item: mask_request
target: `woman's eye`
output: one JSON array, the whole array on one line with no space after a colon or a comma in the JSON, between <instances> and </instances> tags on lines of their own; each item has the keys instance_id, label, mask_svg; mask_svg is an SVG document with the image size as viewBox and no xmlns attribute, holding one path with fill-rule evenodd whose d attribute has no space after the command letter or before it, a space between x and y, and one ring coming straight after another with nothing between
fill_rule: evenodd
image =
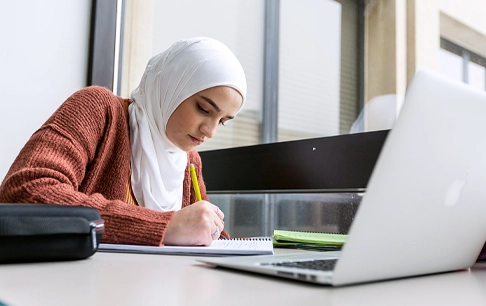
<instances>
[{"instance_id":1,"label":"woman's eye","mask_svg":"<svg viewBox=\"0 0 486 306\"><path fill-rule=\"evenodd\" d=\"M221 120L220 120L219 124L222 126L225 126L225 121Z\"/></svg>"},{"instance_id":2,"label":"woman's eye","mask_svg":"<svg viewBox=\"0 0 486 306\"><path fill-rule=\"evenodd\" d=\"M198 103L197 106L198 110L206 114L207 114L209 113L210 112L200 106Z\"/></svg>"}]
</instances>

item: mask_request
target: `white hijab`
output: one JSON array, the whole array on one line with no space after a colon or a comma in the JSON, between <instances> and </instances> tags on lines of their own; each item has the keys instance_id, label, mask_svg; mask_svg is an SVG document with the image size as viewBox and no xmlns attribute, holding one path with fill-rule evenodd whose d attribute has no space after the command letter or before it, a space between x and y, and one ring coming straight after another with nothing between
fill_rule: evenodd
<instances>
[{"instance_id":1,"label":"white hijab","mask_svg":"<svg viewBox=\"0 0 486 306\"><path fill-rule=\"evenodd\" d=\"M175 146L168 138L166 134L166 126L170 116L181 103L191 96L203 90L217 86L229 86L239 91L245 102L246 90L246 81L244 72L240 63L230 49L218 41L208 38L194 38L177 42L164 52L150 59L139 85L131 94L132 103L129 107L129 117L132 173L131 180L134 195L139 205L158 211L175 211L181 209L183 188L184 172L187 165L187 153Z\"/></svg>"}]
</instances>

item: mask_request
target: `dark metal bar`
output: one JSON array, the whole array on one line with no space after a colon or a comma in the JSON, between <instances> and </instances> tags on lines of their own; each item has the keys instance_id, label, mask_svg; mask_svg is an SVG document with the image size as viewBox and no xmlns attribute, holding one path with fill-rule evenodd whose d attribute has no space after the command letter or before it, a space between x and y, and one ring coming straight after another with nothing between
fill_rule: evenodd
<instances>
[{"instance_id":1,"label":"dark metal bar","mask_svg":"<svg viewBox=\"0 0 486 306\"><path fill-rule=\"evenodd\" d=\"M88 67L88 77L87 81L88 85L98 85L113 90L113 82L114 66L115 52L116 18L117 12L116 8L117 4L117 0L93 0L92 5L92 11L90 47Z\"/></svg>"}]
</instances>

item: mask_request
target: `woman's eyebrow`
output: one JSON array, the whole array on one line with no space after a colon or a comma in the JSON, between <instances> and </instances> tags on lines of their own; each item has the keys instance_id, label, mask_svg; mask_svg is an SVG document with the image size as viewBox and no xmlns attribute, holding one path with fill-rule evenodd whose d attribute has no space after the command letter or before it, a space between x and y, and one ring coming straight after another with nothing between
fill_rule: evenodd
<instances>
[{"instance_id":1,"label":"woman's eyebrow","mask_svg":"<svg viewBox=\"0 0 486 306\"><path fill-rule=\"evenodd\" d=\"M222 111L221 110L217 105L211 98L201 95L198 96L203 99L207 102L218 112ZM234 116L226 116L227 119L234 119Z\"/></svg>"},{"instance_id":2,"label":"woman's eyebrow","mask_svg":"<svg viewBox=\"0 0 486 306\"><path fill-rule=\"evenodd\" d=\"M215 110L219 112L221 111L220 109L214 101L208 97L201 95L199 95L199 96L215 108Z\"/></svg>"}]
</instances>

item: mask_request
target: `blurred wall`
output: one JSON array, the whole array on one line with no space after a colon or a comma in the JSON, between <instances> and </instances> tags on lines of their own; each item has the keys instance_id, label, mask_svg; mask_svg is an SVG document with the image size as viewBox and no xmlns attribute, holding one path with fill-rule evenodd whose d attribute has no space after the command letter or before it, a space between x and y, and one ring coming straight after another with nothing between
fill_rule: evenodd
<instances>
[{"instance_id":1,"label":"blurred wall","mask_svg":"<svg viewBox=\"0 0 486 306\"><path fill-rule=\"evenodd\" d=\"M3 180L11 164L29 137L40 127L65 99L75 91L86 86L88 61L91 7L91 0L18 0L14 1L1 1L0 6L0 35L1 39L0 54L0 85L1 92L0 107L1 111L0 130L0 181Z\"/></svg>"}]
</instances>

